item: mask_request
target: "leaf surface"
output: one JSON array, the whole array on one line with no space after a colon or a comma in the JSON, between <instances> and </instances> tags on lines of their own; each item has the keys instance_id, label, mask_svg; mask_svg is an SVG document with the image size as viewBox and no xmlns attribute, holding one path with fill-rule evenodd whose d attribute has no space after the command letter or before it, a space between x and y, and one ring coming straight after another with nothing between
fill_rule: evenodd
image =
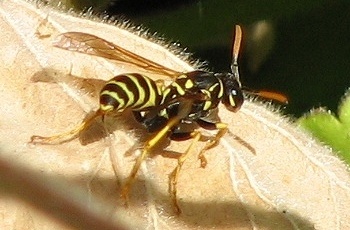
<instances>
[{"instance_id":1,"label":"leaf surface","mask_svg":"<svg viewBox=\"0 0 350 230\"><path fill-rule=\"evenodd\" d=\"M130 151L133 147L137 147L148 135L126 116L116 120L109 118L106 123L113 134L105 138L97 137L93 130L86 138L90 140L93 136L97 139L85 145L81 145L82 138L60 145L28 145L31 135L51 135L66 131L78 124L86 115L98 107L98 89L103 82L120 73L144 71L126 63L118 63L98 57L55 48L52 43L58 34L67 31L77 31L94 34L153 61L178 71L189 71L195 68L152 39L148 40L138 32L131 33L123 24L118 26L102 23L95 19L80 18L23 1L7 0L0 4L0 23L2 30L0 44L1 57L0 80L1 108L0 125L1 157L10 159L46 176L66 181L70 186L60 188L63 192L76 187L81 188L79 198L88 206L97 198L105 205L102 212L112 220L118 216L133 219L131 224L150 229L345 229L350 228L349 208L350 204L350 179L347 167L328 149L322 146L301 131L287 119L281 116L272 108L256 101L247 100L239 112L231 113L223 107L218 108L221 121L228 123L229 131L221 140L219 145L207 152L208 166L204 169L200 168L197 153L205 143L198 143L193 153L187 159L180 174L178 189L178 199L182 214L176 217L168 191L168 176L177 164L175 157L186 149L190 141L162 143L143 165L132 188L129 207L125 209L120 198L120 185L129 174L138 150ZM23 228L32 229L62 229L63 225L30 207L7 197L0 198L1 229ZM74 196L68 191L66 197ZM47 203L48 210L52 204ZM161 76L150 76L156 79Z\"/></svg>"}]
</instances>

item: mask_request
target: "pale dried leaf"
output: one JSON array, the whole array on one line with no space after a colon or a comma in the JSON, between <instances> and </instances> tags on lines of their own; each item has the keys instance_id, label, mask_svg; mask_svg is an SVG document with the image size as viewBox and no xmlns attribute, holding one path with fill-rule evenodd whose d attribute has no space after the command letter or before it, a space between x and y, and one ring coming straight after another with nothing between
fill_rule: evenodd
<instances>
[{"instance_id":1,"label":"pale dried leaf","mask_svg":"<svg viewBox=\"0 0 350 230\"><path fill-rule=\"evenodd\" d=\"M78 139L58 146L32 146L27 144L32 135L50 135L69 130L82 120L88 113L97 108L97 91L101 83L119 73L143 71L124 63L117 63L101 58L59 49L52 46L52 42L58 34L67 31L80 31L96 35L161 64L179 71L190 71L192 67L158 44L147 40L129 32L124 28L101 23L96 20L81 19L19 0L8 0L0 2L1 30L0 50L2 55L0 72L1 114L0 118L1 156L9 158L46 175L60 175L73 185L81 185L87 193L86 203L96 197L111 205L122 209L124 214L133 219L133 224L139 224L142 229L306 229L349 229L350 181L347 167L326 148L321 146L285 119L259 103L247 101L239 112L233 114L221 106L219 114L222 120L228 123L230 132L224 136L219 145L207 152L208 164L205 169L200 168L196 153L192 154L186 162L180 175L178 189L179 203L183 214L175 216L168 192L168 176L177 164L175 159L156 154L143 165L131 193L130 207L124 210L119 195L120 183L129 173L134 161L134 154L124 155L147 134L125 118L116 121L108 120L114 133L110 137L98 140L83 146ZM0 198L1 229L63 229L62 225L16 201ZM173 142L166 148L170 151L182 153L191 142ZM96 82L89 85L81 78L97 78ZM117 215L108 207L105 212L109 216ZM248 148L247 143L255 149L255 154ZM203 142L195 149L199 150Z\"/></svg>"}]
</instances>

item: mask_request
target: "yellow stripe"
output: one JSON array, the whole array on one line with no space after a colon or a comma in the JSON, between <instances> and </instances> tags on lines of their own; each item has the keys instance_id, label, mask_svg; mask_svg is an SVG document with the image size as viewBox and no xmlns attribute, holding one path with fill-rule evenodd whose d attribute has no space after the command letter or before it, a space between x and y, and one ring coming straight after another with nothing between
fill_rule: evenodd
<instances>
[{"instance_id":1,"label":"yellow stripe","mask_svg":"<svg viewBox=\"0 0 350 230\"><path fill-rule=\"evenodd\" d=\"M211 95L209 91L204 89L202 89L201 92L202 93L206 95L207 97L207 98L204 104L203 109L205 111L209 109L212 103L211 104L210 98L211 100Z\"/></svg>"},{"instance_id":2,"label":"yellow stripe","mask_svg":"<svg viewBox=\"0 0 350 230\"><path fill-rule=\"evenodd\" d=\"M159 114L161 116L167 118L169 118L167 113L166 109L164 109L160 111Z\"/></svg>"},{"instance_id":3,"label":"yellow stripe","mask_svg":"<svg viewBox=\"0 0 350 230\"><path fill-rule=\"evenodd\" d=\"M125 98L121 98L118 94L117 92L109 91L106 90L101 93L101 95L104 94L108 95L112 97L120 103L120 105L118 108L128 107L130 103L130 98L132 102L133 100L134 102L134 96L127 87L127 85L120 81L112 80L107 83L109 84L113 84L119 87L126 93L129 100L128 99L128 104L125 104ZM128 74L127 76L129 76Z\"/></svg>"},{"instance_id":4,"label":"yellow stripe","mask_svg":"<svg viewBox=\"0 0 350 230\"><path fill-rule=\"evenodd\" d=\"M114 106L107 104L109 105L105 105L101 104L100 106L100 110L104 112L105 113L109 112L110 111L114 110Z\"/></svg>"},{"instance_id":5,"label":"yellow stripe","mask_svg":"<svg viewBox=\"0 0 350 230\"><path fill-rule=\"evenodd\" d=\"M215 84L211 86L208 90L211 92L213 92L215 89L219 84L220 83L215 83Z\"/></svg>"},{"instance_id":6,"label":"yellow stripe","mask_svg":"<svg viewBox=\"0 0 350 230\"><path fill-rule=\"evenodd\" d=\"M139 97L137 101L135 103L134 99L135 101L135 95L133 95L133 99L135 107L136 106L138 106L143 104L145 100L145 92L142 85L140 83L139 79L133 75L127 74L129 75L127 75L130 79L135 85L138 90L139 94ZM145 81L149 81L147 80L149 79L145 78L144 77Z\"/></svg>"},{"instance_id":7,"label":"yellow stripe","mask_svg":"<svg viewBox=\"0 0 350 230\"><path fill-rule=\"evenodd\" d=\"M185 84L185 88L188 89L192 88L194 85L193 81L189 79L188 79Z\"/></svg>"},{"instance_id":8,"label":"yellow stripe","mask_svg":"<svg viewBox=\"0 0 350 230\"><path fill-rule=\"evenodd\" d=\"M156 91L153 87L149 79L146 80L149 90L150 93L149 98L149 99L145 104L144 106L146 107L153 106L156 104L156 100L157 94L156 96Z\"/></svg>"},{"instance_id":9,"label":"yellow stripe","mask_svg":"<svg viewBox=\"0 0 350 230\"><path fill-rule=\"evenodd\" d=\"M152 85L152 83L150 79L146 77L143 78L146 84L147 85L143 85L143 86L139 84L136 86L138 86L137 88L140 96L139 99L135 105L136 106L138 110L142 110L143 108L150 107L155 105L155 90ZM146 95L146 91L148 94L149 95ZM145 90L148 90L148 92L147 91Z\"/></svg>"},{"instance_id":10,"label":"yellow stripe","mask_svg":"<svg viewBox=\"0 0 350 230\"><path fill-rule=\"evenodd\" d=\"M175 79L181 79L188 78L188 76L184 74L183 74L179 76Z\"/></svg>"},{"instance_id":11,"label":"yellow stripe","mask_svg":"<svg viewBox=\"0 0 350 230\"><path fill-rule=\"evenodd\" d=\"M220 89L219 90L218 97L219 99L223 97L223 88L224 88L223 84L221 80L219 80L220 87L219 85Z\"/></svg>"},{"instance_id":12,"label":"yellow stripe","mask_svg":"<svg viewBox=\"0 0 350 230\"><path fill-rule=\"evenodd\" d=\"M209 91L205 89L201 89L201 93L205 94L208 98L209 100L211 97L211 95Z\"/></svg>"},{"instance_id":13,"label":"yellow stripe","mask_svg":"<svg viewBox=\"0 0 350 230\"><path fill-rule=\"evenodd\" d=\"M206 101L204 104L203 110L205 111L209 109L212 103L210 102L212 101Z\"/></svg>"},{"instance_id":14,"label":"yellow stripe","mask_svg":"<svg viewBox=\"0 0 350 230\"><path fill-rule=\"evenodd\" d=\"M175 82L174 81L171 85L176 88L176 89L178 93L178 94L183 95L185 94L185 91L183 89L178 83Z\"/></svg>"},{"instance_id":15,"label":"yellow stripe","mask_svg":"<svg viewBox=\"0 0 350 230\"><path fill-rule=\"evenodd\" d=\"M100 95L107 95L115 99L119 104L117 108L113 108L118 111L122 108L126 108L124 107L125 105L125 100L119 97L119 95L115 92L110 91L106 90L102 91ZM105 105L103 105L105 107L108 109L109 107ZM102 106L101 104L101 109L102 107Z\"/></svg>"},{"instance_id":16,"label":"yellow stripe","mask_svg":"<svg viewBox=\"0 0 350 230\"><path fill-rule=\"evenodd\" d=\"M127 94L127 98L123 98L125 105L125 107L128 107L133 104L135 99L134 96L133 92L129 90L127 84L126 84L123 82L116 82L115 86L116 85L118 86ZM127 100L127 103L124 101Z\"/></svg>"},{"instance_id":17,"label":"yellow stripe","mask_svg":"<svg viewBox=\"0 0 350 230\"><path fill-rule=\"evenodd\" d=\"M171 91L171 89L170 88L166 88L163 90L163 94L162 92L163 97L161 103L164 103L168 96Z\"/></svg>"},{"instance_id":18,"label":"yellow stripe","mask_svg":"<svg viewBox=\"0 0 350 230\"><path fill-rule=\"evenodd\" d=\"M163 84L162 86L157 85L157 92L159 96L161 96L164 89L164 88Z\"/></svg>"}]
</instances>

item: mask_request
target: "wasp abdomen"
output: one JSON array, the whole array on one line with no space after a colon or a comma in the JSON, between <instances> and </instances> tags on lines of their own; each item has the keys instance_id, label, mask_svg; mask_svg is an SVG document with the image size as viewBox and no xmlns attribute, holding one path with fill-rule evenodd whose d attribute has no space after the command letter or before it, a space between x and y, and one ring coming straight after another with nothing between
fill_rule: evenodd
<instances>
[{"instance_id":1,"label":"wasp abdomen","mask_svg":"<svg viewBox=\"0 0 350 230\"><path fill-rule=\"evenodd\" d=\"M130 74L125 74L119 75L115 77L108 81L101 91L100 96L100 110L106 113L112 111L121 112L128 108L137 111L147 110L149 108L156 106L160 104L162 99L162 90L154 81L147 77L143 75L136 73L132 73Z\"/></svg>"}]
</instances>

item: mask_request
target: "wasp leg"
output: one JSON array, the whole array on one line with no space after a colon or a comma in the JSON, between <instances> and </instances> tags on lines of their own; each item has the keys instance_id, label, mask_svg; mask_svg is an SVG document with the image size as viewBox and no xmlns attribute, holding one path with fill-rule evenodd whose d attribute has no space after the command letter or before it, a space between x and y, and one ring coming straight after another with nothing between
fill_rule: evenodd
<instances>
[{"instance_id":1,"label":"wasp leg","mask_svg":"<svg viewBox=\"0 0 350 230\"><path fill-rule=\"evenodd\" d=\"M128 205L130 188L134 181L137 173L141 165L141 164L144 160L149 154L151 149L161 140L166 137L171 130L176 126L178 125L181 120L182 119L188 115L191 109L191 107L192 101L183 101L180 106L179 109L179 114L168 120L168 121L163 128L158 131L152 138L145 143L143 150L140 156L138 156L130 174L127 179L123 187L122 186L121 197L124 199L126 207Z\"/></svg>"},{"instance_id":2,"label":"wasp leg","mask_svg":"<svg viewBox=\"0 0 350 230\"><path fill-rule=\"evenodd\" d=\"M192 152L193 148L195 145L199 140L201 136L201 132L195 131L191 133L191 135L193 139L191 143L187 149L178 159L178 164L176 167L169 176L169 192L171 196L172 201L174 205L176 213L179 214L181 213L177 200L177 190L176 188L180 171L182 167L190 152Z\"/></svg>"},{"instance_id":3,"label":"wasp leg","mask_svg":"<svg viewBox=\"0 0 350 230\"><path fill-rule=\"evenodd\" d=\"M219 142L222 136L227 132L228 128L227 129L227 124L219 122L217 123L213 123L206 121L202 120L198 120L197 123L202 127L210 130L211 129L217 129L218 131L216 135L208 141L204 147L200 152L198 156L198 160L199 158L201 162L200 165L203 168L205 168L207 164L207 160L205 157L204 153L208 150L218 145Z\"/></svg>"},{"instance_id":4,"label":"wasp leg","mask_svg":"<svg viewBox=\"0 0 350 230\"><path fill-rule=\"evenodd\" d=\"M84 121L73 129L67 132L52 136L47 137L41 136L33 135L29 143L38 144L43 144L50 145L60 144L66 142L67 142L73 139L82 131L91 124L94 119L99 116L103 115L103 113L101 110L97 110L94 115Z\"/></svg>"}]
</instances>

